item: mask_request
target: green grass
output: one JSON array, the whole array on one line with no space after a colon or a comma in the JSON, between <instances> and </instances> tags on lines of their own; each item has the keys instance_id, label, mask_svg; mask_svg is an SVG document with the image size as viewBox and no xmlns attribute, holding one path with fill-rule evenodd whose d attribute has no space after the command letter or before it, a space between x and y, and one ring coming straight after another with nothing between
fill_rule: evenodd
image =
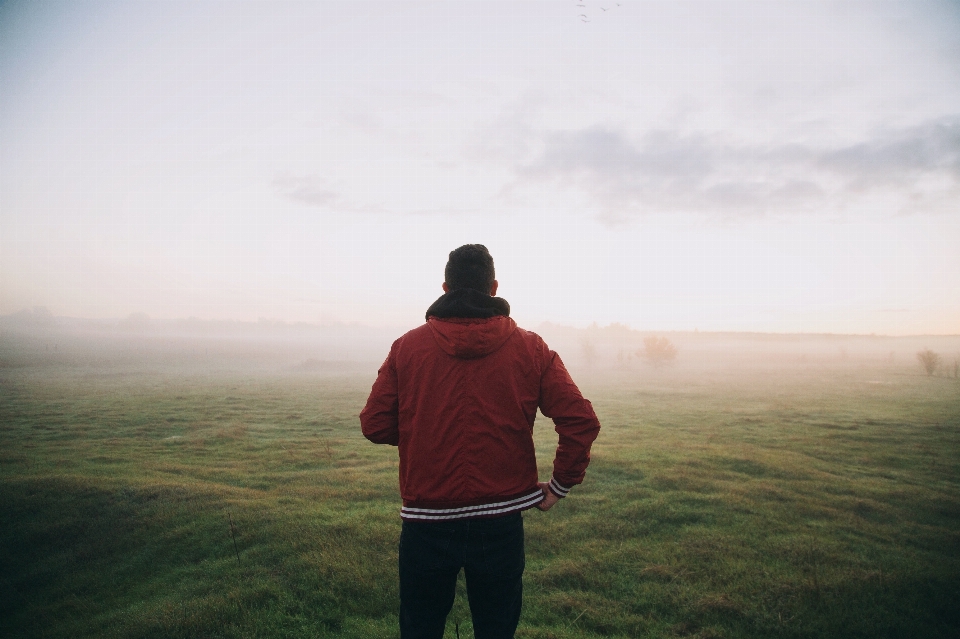
<instances>
[{"instance_id":1,"label":"green grass","mask_svg":"<svg viewBox=\"0 0 960 639\"><path fill-rule=\"evenodd\" d=\"M880 365L760 370L737 374L677 370L577 375L604 424L585 483L549 513L528 512L525 605L518 637L954 637L960 635L960 387L954 379L925 377L917 370ZM310 374L190 373L101 365L96 369L54 364L0 368L0 635L7 637L396 637L398 509L396 450L366 443L356 419L373 377L335 377ZM549 420L540 417L536 436L543 477L548 477L555 437ZM472 637L462 583L446 636Z\"/></svg>"}]
</instances>

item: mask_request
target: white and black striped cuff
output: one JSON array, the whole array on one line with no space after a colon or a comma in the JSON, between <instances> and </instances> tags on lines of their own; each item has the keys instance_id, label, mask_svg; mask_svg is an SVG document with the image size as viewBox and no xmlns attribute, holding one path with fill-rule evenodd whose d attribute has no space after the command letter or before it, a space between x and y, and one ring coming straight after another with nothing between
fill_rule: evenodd
<instances>
[{"instance_id":1,"label":"white and black striped cuff","mask_svg":"<svg viewBox=\"0 0 960 639\"><path fill-rule=\"evenodd\" d=\"M549 484L549 488L551 492L559 498L563 498L567 496L571 488L565 487L558 483L552 476Z\"/></svg>"},{"instance_id":2,"label":"white and black striped cuff","mask_svg":"<svg viewBox=\"0 0 960 639\"><path fill-rule=\"evenodd\" d=\"M542 490L538 490L521 497L506 501L455 508L420 508L405 506L401 507L401 515L402 519L433 520L445 520L493 516L506 514L515 511L524 510L540 503L544 498Z\"/></svg>"}]
</instances>

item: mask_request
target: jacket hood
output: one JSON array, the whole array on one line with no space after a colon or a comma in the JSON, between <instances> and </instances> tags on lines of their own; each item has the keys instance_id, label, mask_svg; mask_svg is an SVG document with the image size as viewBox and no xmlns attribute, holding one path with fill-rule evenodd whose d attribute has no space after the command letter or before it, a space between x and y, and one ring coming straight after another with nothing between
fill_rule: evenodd
<instances>
[{"instance_id":1,"label":"jacket hood","mask_svg":"<svg viewBox=\"0 0 960 639\"><path fill-rule=\"evenodd\" d=\"M443 318L489 318L497 316L510 316L510 305L506 300L488 295L471 288L462 288L446 293L435 301L426 312L427 321L432 317Z\"/></svg>"},{"instance_id":2,"label":"jacket hood","mask_svg":"<svg viewBox=\"0 0 960 639\"><path fill-rule=\"evenodd\" d=\"M489 318L444 318L432 317L428 320L428 324L437 343L443 351L449 355L463 359L474 359L486 356L498 350L510 337L516 329L516 323L511 318L502 315Z\"/></svg>"},{"instance_id":3,"label":"jacket hood","mask_svg":"<svg viewBox=\"0 0 960 639\"><path fill-rule=\"evenodd\" d=\"M472 359L485 356L499 349L516 329L516 323L509 317L510 307L506 300L488 295L471 288L463 288L446 293L434 302L426 312L427 321L439 346L449 355L465 359Z\"/></svg>"}]
</instances>

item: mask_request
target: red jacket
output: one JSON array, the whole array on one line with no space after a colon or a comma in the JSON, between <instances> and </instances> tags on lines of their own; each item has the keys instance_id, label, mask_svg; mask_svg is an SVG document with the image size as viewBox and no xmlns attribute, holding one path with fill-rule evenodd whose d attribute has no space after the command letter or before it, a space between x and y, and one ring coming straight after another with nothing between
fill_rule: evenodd
<instances>
[{"instance_id":1,"label":"red jacket","mask_svg":"<svg viewBox=\"0 0 960 639\"><path fill-rule=\"evenodd\" d=\"M430 317L427 323L395 340L360 417L363 434L374 443L399 445L402 515L403 519L436 520L494 516L532 507L544 499L539 486L532 431L537 409L553 419L559 438L550 490L560 497L582 481L600 425L589 401L584 399L559 358L537 334L518 328L513 320L503 315L484 319Z\"/></svg>"}]
</instances>

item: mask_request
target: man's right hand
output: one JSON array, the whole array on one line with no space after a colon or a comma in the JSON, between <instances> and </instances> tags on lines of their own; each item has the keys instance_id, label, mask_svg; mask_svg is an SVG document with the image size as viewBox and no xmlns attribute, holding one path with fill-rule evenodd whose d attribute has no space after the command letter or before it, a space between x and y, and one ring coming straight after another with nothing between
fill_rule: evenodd
<instances>
[{"instance_id":1,"label":"man's right hand","mask_svg":"<svg viewBox=\"0 0 960 639\"><path fill-rule=\"evenodd\" d=\"M549 486L547 482L538 482L538 484L545 496L544 500L536 507L542 511L547 511L560 500L553 492L549 490Z\"/></svg>"}]
</instances>

